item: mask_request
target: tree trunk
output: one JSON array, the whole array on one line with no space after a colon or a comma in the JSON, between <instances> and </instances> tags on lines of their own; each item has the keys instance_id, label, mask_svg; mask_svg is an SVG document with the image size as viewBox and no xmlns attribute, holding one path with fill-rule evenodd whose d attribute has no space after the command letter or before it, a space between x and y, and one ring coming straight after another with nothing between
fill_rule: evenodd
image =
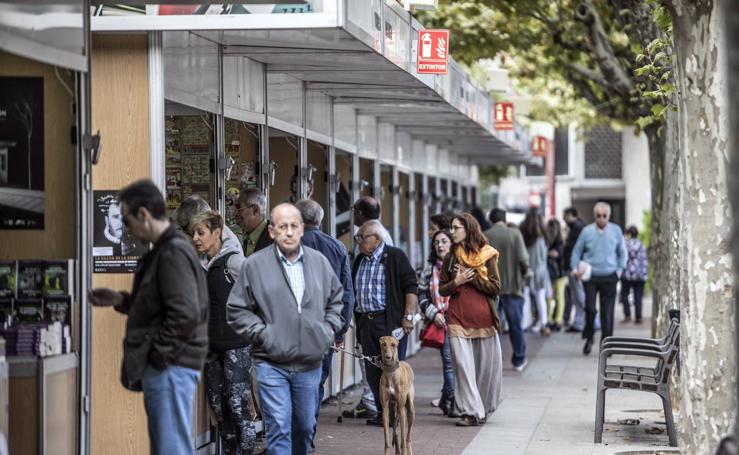
<instances>
[{"instance_id":1,"label":"tree trunk","mask_svg":"<svg viewBox=\"0 0 739 455\"><path fill-rule=\"evenodd\" d=\"M721 50L724 43L717 6L711 0L674 0L666 3L673 14L676 77L679 93L680 152L676 179L680 188L675 214L681 221L677 233L677 252L671 265L679 272L678 295L681 300L681 402L680 437L682 454L711 454L721 437L732 429L736 413L735 360L733 354L734 317L731 258L728 243L731 220L726 182L728 125L725 86L725 58Z\"/></svg>"},{"instance_id":2,"label":"tree trunk","mask_svg":"<svg viewBox=\"0 0 739 455\"><path fill-rule=\"evenodd\" d=\"M728 102L730 109L729 113L731 125L730 132L730 149L729 154L732 168L727 175L727 180L732 207L732 212L734 219L733 235L732 240L734 264L734 278L735 300L736 306L736 293L739 288L739 47L732 46L727 49L728 55ZM735 2L724 0L723 5L726 18L725 29L728 33L726 42L739 43L739 11L736 7ZM735 423L734 435L735 440L739 441L739 423ZM739 326L739 311L735 311L735 326ZM739 346L735 345L735 359L739 352ZM735 333L735 343L739 342Z\"/></svg>"},{"instance_id":3,"label":"tree trunk","mask_svg":"<svg viewBox=\"0 0 739 455\"><path fill-rule=\"evenodd\" d=\"M662 337L669 326L668 309L679 309L680 301L676 296L675 285L678 279L673 264L673 260L676 225L673 219L677 193L675 171L679 147L677 129L677 116L673 112L667 116L664 126L647 128L645 133L649 141L652 209L649 260L653 300L652 323L653 336Z\"/></svg>"}]
</instances>

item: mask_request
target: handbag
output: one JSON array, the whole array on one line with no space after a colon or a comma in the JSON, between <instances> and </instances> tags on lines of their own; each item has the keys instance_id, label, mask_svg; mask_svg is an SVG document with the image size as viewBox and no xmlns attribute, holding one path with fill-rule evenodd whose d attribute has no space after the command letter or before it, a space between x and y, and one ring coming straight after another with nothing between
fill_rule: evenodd
<instances>
[{"instance_id":1,"label":"handbag","mask_svg":"<svg viewBox=\"0 0 739 455\"><path fill-rule=\"evenodd\" d=\"M425 328L421 331L420 336L421 345L425 347L429 347L437 349L441 349L444 344L446 336L446 327L439 327L432 321L427 324Z\"/></svg>"}]
</instances>

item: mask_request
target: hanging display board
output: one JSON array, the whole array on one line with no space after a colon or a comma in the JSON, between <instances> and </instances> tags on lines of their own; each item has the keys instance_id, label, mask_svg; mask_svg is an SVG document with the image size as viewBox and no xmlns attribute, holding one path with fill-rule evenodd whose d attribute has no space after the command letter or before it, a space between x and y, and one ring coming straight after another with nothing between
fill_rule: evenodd
<instances>
[{"instance_id":1,"label":"hanging display board","mask_svg":"<svg viewBox=\"0 0 739 455\"><path fill-rule=\"evenodd\" d=\"M93 254L93 267L95 273L131 273L135 272L138 259L148 251L148 246L124 228L121 206L117 196L118 191L112 190L94 191L94 231Z\"/></svg>"},{"instance_id":2,"label":"hanging display board","mask_svg":"<svg viewBox=\"0 0 739 455\"><path fill-rule=\"evenodd\" d=\"M44 209L45 205L44 186L44 77L0 77L0 229L44 229Z\"/></svg>"},{"instance_id":3,"label":"hanging display board","mask_svg":"<svg viewBox=\"0 0 739 455\"><path fill-rule=\"evenodd\" d=\"M513 130L514 118L514 106L512 102L495 102L494 121L494 128L499 131L504 130Z\"/></svg>"}]
</instances>

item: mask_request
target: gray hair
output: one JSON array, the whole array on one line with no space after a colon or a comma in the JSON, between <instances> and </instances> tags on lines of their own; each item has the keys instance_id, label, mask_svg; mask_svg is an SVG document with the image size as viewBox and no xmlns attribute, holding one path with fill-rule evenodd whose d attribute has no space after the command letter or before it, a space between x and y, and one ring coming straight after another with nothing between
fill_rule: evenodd
<instances>
[{"instance_id":1,"label":"gray hair","mask_svg":"<svg viewBox=\"0 0 739 455\"><path fill-rule=\"evenodd\" d=\"M193 218L198 214L212 210L208 203L208 202L198 195L191 195L182 201L176 210L174 216L174 222L183 230L186 232Z\"/></svg>"},{"instance_id":2,"label":"gray hair","mask_svg":"<svg viewBox=\"0 0 739 455\"><path fill-rule=\"evenodd\" d=\"M310 199L302 199L294 204L301 213L304 224L311 226L320 226L324 216L324 211L319 203Z\"/></svg>"},{"instance_id":3,"label":"gray hair","mask_svg":"<svg viewBox=\"0 0 739 455\"><path fill-rule=\"evenodd\" d=\"M361 228L365 233L369 233L377 235L382 239L383 235L384 227L380 221L376 219L372 219L374 220L369 220L364 223Z\"/></svg>"},{"instance_id":4,"label":"gray hair","mask_svg":"<svg viewBox=\"0 0 739 455\"><path fill-rule=\"evenodd\" d=\"M602 202L597 202L594 206L593 210L594 214L599 209L605 209L608 215L608 218L610 218L612 212L610 204L600 201Z\"/></svg>"},{"instance_id":5,"label":"gray hair","mask_svg":"<svg viewBox=\"0 0 739 455\"><path fill-rule=\"evenodd\" d=\"M241 191L239 196L239 200L242 205L247 206L257 206L262 217L266 216L267 205L266 197L262 191L257 188L246 188Z\"/></svg>"}]
</instances>

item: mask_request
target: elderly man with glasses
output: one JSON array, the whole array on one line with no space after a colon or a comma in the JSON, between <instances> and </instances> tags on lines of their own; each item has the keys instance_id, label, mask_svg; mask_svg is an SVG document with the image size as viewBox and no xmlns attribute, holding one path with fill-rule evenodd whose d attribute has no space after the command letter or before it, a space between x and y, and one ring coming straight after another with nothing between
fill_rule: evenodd
<instances>
[{"instance_id":1,"label":"elderly man with glasses","mask_svg":"<svg viewBox=\"0 0 739 455\"><path fill-rule=\"evenodd\" d=\"M390 335L395 328L402 327L406 335L413 329L412 316L416 312L417 298L417 280L416 275L405 253L400 249L387 245L383 240L383 228L379 220L369 220L363 224L354 238L361 254L355 259L352 269L355 294L355 319L357 323L358 335L363 354L369 356L380 355L379 342L380 337ZM365 360L366 377L378 407L376 416L367 420L368 425L382 426L382 411L379 407L379 382L382 371ZM408 337L404 337L400 342L398 348L399 359L404 360Z\"/></svg>"},{"instance_id":2,"label":"elderly man with glasses","mask_svg":"<svg viewBox=\"0 0 739 455\"><path fill-rule=\"evenodd\" d=\"M267 229L269 222L266 216L266 198L263 192L256 188L247 188L241 191L235 208L238 222L243 231L244 235L243 246L245 256L248 257L254 253L263 249L272 244L272 240Z\"/></svg>"},{"instance_id":3,"label":"elderly man with glasses","mask_svg":"<svg viewBox=\"0 0 739 455\"><path fill-rule=\"evenodd\" d=\"M601 340L613 334L614 312L618 280L625 267L627 258L625 243L621 228L617 225L609 222L611 211L610 205L604 202L598 202L594 207L595 222L588 225L583 229L573 249L570 265L573 277L579 280L583 278L581 261L589 264L591 271L591 276L584 284L586 299L586 322L583 336L586 340L583 350L584 355L589 355L592 349L594 330L594 322L596 311L596 298L599 294L600 300Z\"/></svg>"}]
</instances>

